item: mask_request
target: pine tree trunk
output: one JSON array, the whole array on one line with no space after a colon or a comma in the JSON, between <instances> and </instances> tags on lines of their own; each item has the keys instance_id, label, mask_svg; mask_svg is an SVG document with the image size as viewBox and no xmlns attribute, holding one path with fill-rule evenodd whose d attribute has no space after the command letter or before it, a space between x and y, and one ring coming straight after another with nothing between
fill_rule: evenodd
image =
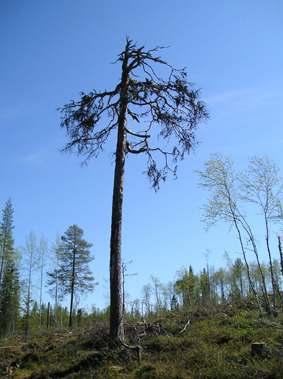
<instances>
[{"instance_id":1,"label":"pine tree trunk","mask_svg":"<svg viewBox=\"0 0 283 379\"><path fill-rule=\"evenodd\" d=\"M75 273L76 255L76 248L74 245L73 252L73 256L72 269L71 286L71 297L70 302L69 319L69 328L71 328L73 323L73 302L74 296L75 278Z\"/></svg>"},{"instance_id":2,"label":"pine tree trunk","mask_svg":"<svg viewBox=\"0 0 283 379\"><path fill-rule=\"evenodd\" d=\"M128 73L127 69L128 57L126 48L122 68L122 75L120 97L120 105L118 121L118 129L115 166L113 191L112 206L111 239L110 237L110 336L113 342L124 338L123 317L122 291L121 252L122 218L123 190L124 167L125 161L125 154L126 134L125 130L126 122L127 105Z\"/></svg>"}]
</instances>

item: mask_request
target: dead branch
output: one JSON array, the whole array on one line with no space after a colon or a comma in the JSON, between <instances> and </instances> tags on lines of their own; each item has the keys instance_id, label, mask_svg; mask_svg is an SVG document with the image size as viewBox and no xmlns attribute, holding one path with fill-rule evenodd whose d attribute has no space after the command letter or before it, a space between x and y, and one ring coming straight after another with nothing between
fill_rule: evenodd
<instances>
[{"instance_id":1,"label":"dead branch","mask_svg":"<svg viewBox=\"0 0 283 379\"><path fill-rule=\"evenodd\" d=\"M18 348L19 346L21 347L29 344L25 342L22 343L17 344L19 345L11 346L0 346L0 349Z\"/></svg>"},{"instance_id":2,"label":"dead branch","mask_svg":"<svg viewBox=\"0 0 283 379\"><path fill-rule=\"evenodd\" d=\"M138 345L129 345L124 342L120 337L119 340L119 341L121 345L127 349L132 350L134 350L136 352L137 356L138 362L141 363L142 349L143 351L142 346Z\"/></svg>"},{"instance_id":3,"label":"dead branch","mask_svg":"<svg viewBox=\"0 0 283 379\"><path fill-rule=\"evenodd\" d=\"M191 324L191 320L189 319L183 328L178 334L179 335L183 334L190 325Z\"/></svg>"}]
</instances>

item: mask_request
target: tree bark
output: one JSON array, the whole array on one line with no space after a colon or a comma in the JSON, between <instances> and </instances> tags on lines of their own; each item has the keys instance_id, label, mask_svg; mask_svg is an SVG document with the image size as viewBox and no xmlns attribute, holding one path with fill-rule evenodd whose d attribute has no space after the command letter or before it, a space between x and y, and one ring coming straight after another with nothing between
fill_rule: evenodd
<instances>
[{"instance_id":1,"label":"tree bark","mask_svg":"<svg viewBox=\"0 0 283 379\"><path fill-rule=\"evenodd\" d=\"M257 302L258 307L261 314L261 305L259 300L258 295L254 287L254 285L252 281L249 265L247 259L243 241L242 238L241 231L238 224L236 219L233 214L234 219L233 220L234 225L237 231L238 237L240 244L244 261L245 263L247 274L249 285L249 287L253 294Z\"/></svg>"},{"instance_id":2,"label":"tree bark","mask_svg":"<svg viewBox=\"0 0 283 379\"><path fill-rule=\"evenodd\" d=\"M260 274L262 283L261 284L261 289L262 291L265 310L268 314L271 314L271 308L269 299L267 289L265 278L259 258L259 256L256 243L254 236L254 235L250 226L244 217L241 217L240 222L241 225L247 234L248 238L252 245L253 251L256 258L257 264Z\"/></svg>"},{"instance_id":3,"label":"tree bark","mask_svg":"<svg viewBox=\"0 0 283 379\"><path fill-rule=\"evenodd\" d=\"M121 252L122 220L123 190L124 169L125 161L126 131L125 132L127 107L128 103L127 95L128 87L128 48L126 45L122 67L122 72L120 96L120 106L118 120L118 129L116 153L114 179L112 203L112 218L111 227L110 250L110 336L113 342L116 341L118 342L124 339L123 315L122 292Z\"/></svg>"},{"instance_id":4,"label":"tree bark","mask_svg":"<svg viewBox=\"0 0 283 379\"><path fill-rule=\"evenodd\" d=\"M222 304L225 304L225 297L224 286L224 282L222 278L221 277L220 282L221 296L221 300Z\"/></svg>"},{"instance_id":5,"label":"tree bark","mask_svg":"<svg viewBox=\"0 0 283 379\"><path fill-rule=\"evenodd\" d=\"M122 302L123 314L123 318L125 314L125 272L126 268L122 263Z\"/></svg>"},{"instance_id":6,"label":"tree bark","mask_svg":"<svg viewBox=\"0 0 283 379\"><path fill-rule=\"evenodd\" d=\"M241 297L243 300L244 295L243 284L242 269L242 266L240 269L240 278L239 276L240 284L240 289Z\"/></svg>"},{"instance_id":7,"label":"tree bark","mask_svg":"<svg viewBox=\"0 0 283 379\"><path fill-rule=\"evenodd\" d=\"M257 264L260 274L262 282L262 289L264 300L265 305L265 309L268 314L271 314L272 312L268 295L265 277L263 272L262 267L259 260L259 257L256 244L254 237L254 236L249 225L247 223L247 230L250 240L250 241L252 244L254 253L256 257Z\"/></svg>"},{"instance_id":8,"label":"tree bark","mask_svg":"<svg viewBox=\"0 0 283 379\"><path fill-rule=\"evenodd\" d=\"M253 284L251 276L250 269L247 259L241 231L239 226L238 224L238 220L233 208L232 203L233 203L231 197L230 192L226 186L226 190L228 194L229 206L230 211L232 216L233 223L237 232L238 236L238 240L239 240L243 257L246 268L249 285L249 287L251 290L257 302L258 307L261 314L261 305L259 300L258 295Z\"/></svg>"},{"instance_id":9,"label":"tree bark","mask_svg":"<svg viewBox=\"0 0 283 379\"><path fill-rule=\"evenodd\" d=\"M71 296L70 303L69 320L69 328L73 327L72 326L73 316L73 300L74 296L75 278L75 272L76 254L76 248L74 245L73 250L73 255L72 270L71 287Z\"/></svg>"},{"instance_id":10,"label":"tree bark","mask_svg":"<svg viewBox=\"0 0 283 379\"><path fill-rule=\"evenodd\" d=\"M4 231L3 235L4 233L1 249L2 250L1 259L0 276L0 286L2 283L3 275L5 262L6 258L6 231Z\"/></svg>"},{"instance_id":11,"label":"tree bark","mask_svg":"<svg viewBox=\"0 0 283 379\"><path fill-rule=\"evenodd\" d=\"M43 264L44 266L43 257L43 251L41 251L42 256L41 257L40 277L40 299L39 303L40 313L40 327L42 327L42 301L43 285Z\"/></svg>"},{"instance_id":12,"label":"tree bark","mask_svg":"<svg viewBox=\"0 0 283 379\"><path fill-rule=\"evenodd\" d=\"M30 312L31 294L31 283L32 265L32 255L30 258L29 270L28 283L27 302L26 312L25 329L25 338L27 339L28 335L29 337L30 327Z\"/></svg>"},{"instance_id":13,"label":"tree bark","mask_svg":"<svg viewBox=\"0 0 283 379\"><path fill-rule=\"evenodd\" d=\"M46 328L48 329L50 325L50 302L48 302L47 311L46 324Z\"/></svg>"},{"instance_id":14,"label":"tree bark","mask_svg":"<svg viewBox=\"0 0 283 379\"><path fill-rule=\"evenodd\" d=\"M266 244L269 260L269 266L271 278L272 288L272 300L273 310L277 309L276 308L276 291L277 293L276 287L276 283L273 269L273 265L270 247L269 240L269 227L268 220L266 214L265 215L265 219L266 237L265 235Z\"/></svg>"},{"instance_id":15,"label":"tree bark","mask_svg":"<svg viewBox=\"0 0 283 379\"><path fill-rule=\"evenodd\" d=\"M282 250L281 239L279 235L278 238L278 246L280 257L280 261L281 273L283 277L283 254Z\"/></svg>"}]
</instances>

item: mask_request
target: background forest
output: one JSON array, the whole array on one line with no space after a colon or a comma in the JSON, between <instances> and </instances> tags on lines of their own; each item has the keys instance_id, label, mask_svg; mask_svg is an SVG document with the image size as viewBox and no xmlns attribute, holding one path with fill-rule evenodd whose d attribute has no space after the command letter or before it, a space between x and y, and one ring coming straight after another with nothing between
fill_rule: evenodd
<instances>
[{"instance_id":1,"label":"background forest","mask_svg":"<svg viewBox=\"0 0 283 379\"><path fill-rule=\"evenodd\" d=\"M282 199L283 183L277 166L267 158L255 157L251 159L246 170L236 173L231 160L220 155L214 155L205 165L203 170L195 174L199 176L201 186L210 192L210 196L203 209L203 221L206 227L210 227L219 222L227 223L238 245L239 256L233 260L227 251L223 256L225 266L213 267L208 260L206 266L198 272L189 264L178 271L175 279L166 284L161 282L158 277L152 275L150 283L143 285L140 298L133 298L126 291L126 282L138 274L131 271L131 261L122 263L123 293L123 309L124 317L136 317L141 318L169 310L202 308L208 310L218 305L228 305L232 307L250 307L274 316L281 312L283 305L283 256L281 239L282 227ZM2 211L1 231L0 312L1 336L5 337L22 333L27 337L31 331L37 331L47 328L72 327L74 321L76 325L88 324L97 317L107 319L108 308L100 309L88 306L84 308L84 303L80 301L81 296L90 291L94 299L96 283L89 265L94 258L92 245L83 238L83 230L76 225L71 225L62 237L58 236L50 247L44 238L37 238L34 233L28 233L24 248L16 249L14 241L13 206L9 199ZM260 240L255 234L255 228L250 219L250 212L255 212L262 217L262 234ZM249 260L252 252L253 260Z\"/></svg>"}]
</instances>

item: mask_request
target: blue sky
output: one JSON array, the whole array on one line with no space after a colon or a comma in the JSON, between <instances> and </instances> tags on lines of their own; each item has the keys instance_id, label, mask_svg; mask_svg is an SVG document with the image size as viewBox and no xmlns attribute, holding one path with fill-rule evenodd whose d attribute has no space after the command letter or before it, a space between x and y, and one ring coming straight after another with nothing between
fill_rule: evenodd
<instances>
[{"instance_id":1,"label":"blue sky","mask_svg":"<svg viewBox=\"0 0 283 379\"><path fill-rule=\"evenodd\" d=\"M195 171L200 169L211 153L219 152L231 156L239 166L244 166L247 159L254 154L268 155L282 168L283 133L282 129L283 47L283 2L276 0L201 1L179 0L172 5L172 1L118 1L96 2L92 0L70 1L65 0L31 1L0 1L0 41L1 47L0 86L0 158L1 172L0 205L11 196L15 210L15 237L17 246L22 245L26 234L31 230L46 237L50 243L71 224L76 223L85 230L87 239L94 243L93 252L95 256L93 271L100 284L94 294L89 297L90 302L102 306L106 303L108 271L109 241L113 171L113 158L111 145L100 158L82 167L78 158L58 152L67 140L59 125L59 115L56 109L76 96L82 90L112 88L119 78L119 66L111 64L122 48L127 35L150 48L159 45L171 46L164 53L164 57L175 66L187 67L191 80L202 89L202 95L207 104L211 117L198 131L199 146L193 154L179 166L178 180L169 180L157 194L151 189L146 177L142 173L144 166L141 158L132 157L128 160L126 170L123 239L123 255L125 260L133 259L130 270L139 274L128 279L128 291L137 296L142 285L147 282L152 274L164 281L172 280L179 267L191 264L198 270L205 262L205 250L210 249L209 261L217 266L222 262L225 249L235 256L239 247L227 227L217 227L206 233L200 220L201 208L207 196L198 186Z\"/></svg>"}]
</instances>

